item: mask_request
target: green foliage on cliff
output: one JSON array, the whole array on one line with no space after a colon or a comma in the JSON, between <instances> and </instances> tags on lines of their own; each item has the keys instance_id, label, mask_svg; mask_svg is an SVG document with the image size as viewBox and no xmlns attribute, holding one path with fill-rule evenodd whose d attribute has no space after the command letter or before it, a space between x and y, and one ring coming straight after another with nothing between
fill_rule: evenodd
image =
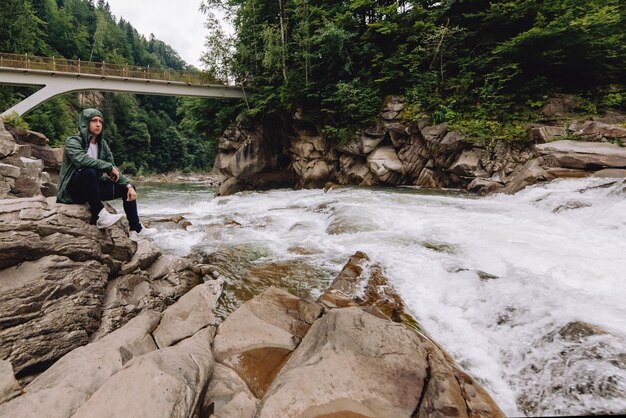
<instances>
[{"instance_id":1,"label":"green foliage on cliff","mask_svg":"<svg viewBox=\"0 0 626 418\"><path fill-rule=\"evenodd\" d=\"M318 113L320 123L336 131L371 121L385 95L400 94L409 100L407 116L412 118L427 115L437 122L469 120L493 123L483 129L513 134L517 129L507 121L533 119L537 113L537 103L554 94L571 93L583 96L598 109L626 108L626 4L620 0L442 0L328 0L204 0L204 10L228 10L236 30L232 58L221 61L222 70L258 87L250 100L253 113L301 106Z\"/></svg>"},{"instance_id":2,"label":"green foliage on cliff","mask_svg":"<svg viewBox=\"0 0 626 418\"><path fill-rule=\"evenodd\" d=\"M44 133L54 145L62 144L69 135L76 132L77 116L82 107L99 107L104 111L106 135L111 144L117 163L128 173L155 172L178 170L204 170L211 167L215 153L213 128L199 121L211 115L188 110L206 107L207 100L133 95L120 93L105 93L101 95L85 94L68 94L52 99L23 117L30 129ZM151 35L147 40L128 22L113 16L107 2L99 0L1 0L0 5L0 52L50 56L146 67L169 68L177 70L190 69L173 48ZM34 88L0 86L0 109L6 109L34 92ZM187 110L199 120L192 123L188 121Z\"/></svg>"}]
</instances>

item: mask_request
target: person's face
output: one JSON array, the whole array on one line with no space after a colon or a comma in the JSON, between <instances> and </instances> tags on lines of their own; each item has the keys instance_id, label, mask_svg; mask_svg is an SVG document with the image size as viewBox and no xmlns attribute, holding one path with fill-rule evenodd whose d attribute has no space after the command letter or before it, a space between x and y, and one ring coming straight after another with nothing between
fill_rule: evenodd
<instances>
[{"instance_id":1,"label":"person's face","mask_svg":"<svg viewBox=\"0 0 626 418\"><path fill-rule=\"evenodd\" d=\"M101 117L99 116L95 116L90 120L89 125L89 133L95 136L99 135L102 131L103 127L103 121Z\"/></svg>"}]
</instances>

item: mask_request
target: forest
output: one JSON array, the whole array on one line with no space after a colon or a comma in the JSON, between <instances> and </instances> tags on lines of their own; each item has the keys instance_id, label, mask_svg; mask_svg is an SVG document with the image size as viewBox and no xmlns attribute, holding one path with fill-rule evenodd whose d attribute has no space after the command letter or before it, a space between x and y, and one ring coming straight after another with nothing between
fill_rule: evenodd
<instances>
[{"instance_id":1,"label":"forest","mask_svg":"<svg viewBox=\"0 0 626 418\"><path fill-rule=\"evenodd\" d=\"M406 101L404 116L409 122L425 118L434 123L447 122L472 137L517 141L525 139L524 125L541 120L540 110L547 98L564 93L580 97L577 112L583 115L626 109L626 3L620 0L439 0L199 0L199 13L206 14L205 70L218 79L245 85L250 94L247 104L109 93L103 93L100 105L108 116L107 135L124 169L132 173L210 169L216 150L216 139L225 127L237 120L254 120L273 112L289 112L301 107L330 139L347 140L356 130L374 122L383 101L390 95L402 95ZM177 69L190 69L172 48L160 40L139 35L130 22L114 17L104 0L3 0L0 6L0 52L23 53ZM44 132L57 145L74 129L74 115L84 96L66 95L49 102L24 117L31 129ZM28 92L23 88L0 87L0 108L5 108ZM235 31L227 30L222 21L226 18Z\"/></svg>"},{"instance_id":2,"label":"forest","mask_svg":"<svg viewBox=\"0 0 626 418\"><path fill-rule=\"evenodd\" d=\"M77 116L81 108L92 106L100 108L105 115L106 137L116 157L116 162L126 173L135 174L181 170L203 171L211 168L215 157L217 136L231 120L230 108L222 109L220 102L200 99L111 93L86 92L85 94L66 94L50 100L18 120L11 121L45 134L53 146L62 145L67 137L77 131ZM151 35L148 39L137 32L130 22L115 17L104 0L2 0L0 4L0 52L59 57L154 68L199 71L185 63L172 47ZM0 109L7 109L22 98L33 93L35 88L0 86ZM228 113L220 124L220 112ZM206 111L211 115L210 121L205 115Z\"/></svg>"},{"instance_id":3,"label":"forest","mask_svg":"<svg viewBox=\"0 0 626 418\"><path fill-rule=\"evenodd\" d=\"M211 51L206 52L207 63L219 74L231 74L254 85L251 114L300 106L307 110L328 135L343 139L352 135L355 129L373 121L385 97L394 94L403 96L410 104L404 113L406 120L429 118L433 123L448 122L472 135L514 140L525 137L523 126L541 117L539 110L549 96L573 93L581 98L577 113L590 114L626 107L626 2L619 0L328 0L204 0L203 7L209 18L225 13L234 24L236 35L231 41L233 53L228 57L219 51L211 60ZM208 37L220 38L220 32L212 31ZM226 40L213 42L226 45Z\"/></svg>"}]
</instances>

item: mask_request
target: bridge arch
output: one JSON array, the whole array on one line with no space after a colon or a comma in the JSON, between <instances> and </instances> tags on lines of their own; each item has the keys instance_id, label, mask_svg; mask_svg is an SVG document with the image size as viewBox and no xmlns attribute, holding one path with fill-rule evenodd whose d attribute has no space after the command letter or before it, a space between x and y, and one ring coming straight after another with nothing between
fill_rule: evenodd
<instances>
[{"instance_id":1,"label":"bridge arch","mask_svg":"<svg viewBox=\"0 0 626 418\"><path fill-rule=\"evenodd\" d=\"M44 102L58 95L70 92L90 90L123 92L158 95L183 96L230 99L245 99L243 88L236 86L228 86L208 83L203 74L159 69L142 68L81 61L10 54L0 54L0 84L24 86L44 86L14 106L2 112L0 116L16 113L21 116Z\"/></svg>"}]
</instances>

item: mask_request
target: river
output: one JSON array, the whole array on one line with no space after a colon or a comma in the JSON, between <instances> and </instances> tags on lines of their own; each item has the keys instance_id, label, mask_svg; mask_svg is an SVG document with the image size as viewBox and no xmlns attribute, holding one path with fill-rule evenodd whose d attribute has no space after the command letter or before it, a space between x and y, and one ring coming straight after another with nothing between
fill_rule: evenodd
<instances>
[{"instance_id":1,"label":"river","mask_svg":"<svg viewBox=\"0 0 626 418\"><path fill-rule=\"evenodd\" d=\"M200 185L146 185L139 188L140 214L147 220L180 213L193 224L187 231L169 224L155 224L160 230L154 241L166 252L184 255L195 252L232 265L223 269L232 288L245 287L253 293L288 274L299 278L285 279L289 290L315 297L330 282L357 249L366 253L373 263L381 263L388 278L426 331L489 391L507 415L576 415L626 412L626 181L605 179L561 180L508 195L481 198L453 192L427 192L411 189L336 188L326 193L321 190L246 192L227 197L215 197L212 191ZM276 275L267 274L274 267Z\"/></svg>"}]
</instances>

